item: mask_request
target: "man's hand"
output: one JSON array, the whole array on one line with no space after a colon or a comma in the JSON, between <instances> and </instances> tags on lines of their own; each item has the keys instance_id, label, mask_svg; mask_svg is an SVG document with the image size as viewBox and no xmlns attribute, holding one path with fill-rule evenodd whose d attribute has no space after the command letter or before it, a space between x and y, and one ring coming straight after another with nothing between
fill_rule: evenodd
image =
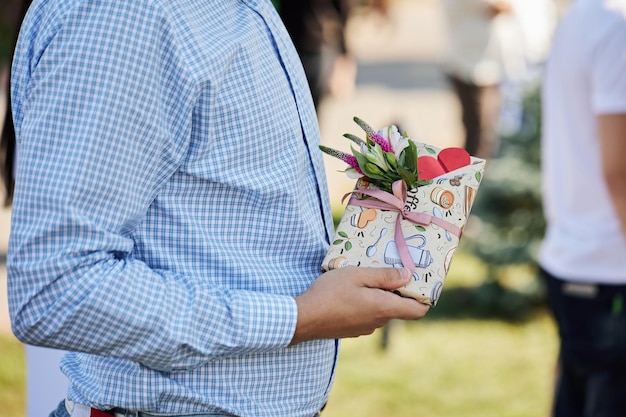
<instances>
[{"instance_id":1,"label":"man's hand","mask_svg":"<svg viewBox=\"0 0 626 417\"><path fill-rule=\"evenodd\" d=\"M405 286L411 279L408 269L346 267L328 272L320 276L307 291L296 297L298 309L298 320L295 333L291 344L317 339L355 337L372 333L392 319L418 320L428 312L429 307L413 299L401 297L391 291Z\"/></svg>"}]
</instances>

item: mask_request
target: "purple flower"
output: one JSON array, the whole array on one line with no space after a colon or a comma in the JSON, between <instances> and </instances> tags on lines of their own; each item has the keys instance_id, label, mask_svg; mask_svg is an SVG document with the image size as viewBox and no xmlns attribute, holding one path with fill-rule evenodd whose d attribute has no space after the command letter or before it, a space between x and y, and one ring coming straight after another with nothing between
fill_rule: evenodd
<instances>
[{"instance_id":1,"label":"purple flower","mask_svg":"<svg viewBox=\"0 0 626 417\"><path fill-rule=\"evenodd\" d=\"M357 158L353 155L340 151L321 145L319 145L320 150L329 155L337 158L341 160L346 163L349 167L355 169L359 174L363 174L358 164Z\"/></svg>"}]
</instances>

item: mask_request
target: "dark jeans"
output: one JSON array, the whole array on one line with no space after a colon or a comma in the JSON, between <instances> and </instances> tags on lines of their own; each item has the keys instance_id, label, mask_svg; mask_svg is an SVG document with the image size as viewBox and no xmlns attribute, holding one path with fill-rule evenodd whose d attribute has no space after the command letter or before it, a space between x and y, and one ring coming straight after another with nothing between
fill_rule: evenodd
<instances>
[{"instance_id":1,"label":"dark jeans","mask_svg":"<svg viewBox=\"0 0 626 417\"><path fill-rule=\"evenodd\" d=\"M53 410L49 416L50 417L70 417L68 412L67 411L64 401L61 401L58 406L54 411Z\"/></svg>"},{"instance_id":2,"label":"dark jeans","mask_svg":"<svg viewBox=\"0 0 626 417\"><path fill-rule=\"evenodd\" d=\"M446 75L460 103L462 112L462 120L465 132L465 148L471 155L483 158L489 158L496 155L499 143L497 131L501 102L500 90L498 85L479 86L451 74Z\"/></svg>"},{"instance_id":3,"label":"dark jeans","mask_svg":"<svg viewBox=\"0 0 626 417\"><path fill-rule=\"evenodd\" d=\"M540 271L547 285L549 305L557 323L561 344L560 348L559 369L554 404L554 417L611 417L626 416L626 315L624 311L624 302L626 298L626 285L572 286L544 271Z\"/></svg>"}]
</instances>

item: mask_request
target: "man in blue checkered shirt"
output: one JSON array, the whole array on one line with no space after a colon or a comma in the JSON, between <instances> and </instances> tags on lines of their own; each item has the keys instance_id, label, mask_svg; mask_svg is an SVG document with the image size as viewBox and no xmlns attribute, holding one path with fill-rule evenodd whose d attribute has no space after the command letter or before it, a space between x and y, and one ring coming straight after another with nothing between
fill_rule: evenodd
<instances>
[{"instance_id":1,"label":"man in blue checkered shirt","mask_svg":"<svg viewBox=\"0 0 626 417\"><path fill-rule=\"evenodd\" d=\"M299 59L270 0L35 0L24 22L14 61L12 82L14 119L18 145L16 183L8 260L10 311L14 333L22 342L69 350L60 365L70 381L67 398L52 415L77 417L105 413L172 416L315 416L326 401L332 382L339 338L369 334L392 318L420 319L428 307L388 292L409 282L406 270L346 268L320 275L320 265L329 243L332 227L315 111Z\"/></svg>"}]
</instances>

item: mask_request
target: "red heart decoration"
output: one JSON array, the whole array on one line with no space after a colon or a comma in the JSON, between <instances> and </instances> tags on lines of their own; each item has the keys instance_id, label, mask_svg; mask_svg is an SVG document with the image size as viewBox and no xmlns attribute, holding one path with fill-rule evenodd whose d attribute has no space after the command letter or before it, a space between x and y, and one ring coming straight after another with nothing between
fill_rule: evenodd
<instances>
[{"instance_id":1,"label":"red heart decoration","mask_svg":"<svg viewBox=\"0 0 626 417\"><path fill-rule=\"evenodd\" d=\"M418 167L418 178L424 180L429 180L437 177L444 174L446 172L438 160L433 157L429 156L420 156L417 161Z\"/></svg>"},{"instance_id":2,"label":"red heart decoration","mask_svg":"<svg viewBox=\"0 0 626 417\"><path fill-rule=\"evenodd\" d=\"M471 161L470 155L465 149L456 147L449 147L451 148L446 148L440 151L438 155L438 160L441 165L446 172L450 172L465 166L470 165Z\"/></svg>"},{"instance_id":3,"label":"red heart decoration","mask_svg":"<svg viewBox=\"0 0 626 417\"><path fill-rule=\"evenodd\" d=\"M426 156L426 155L418 157L418 177L423 180L430 180L446 173L468 165L471 163L471 158L469 154L465 149L456 147L442 149L439 153L437 159L431 156Z\"/></svg>"}]
</instances>

